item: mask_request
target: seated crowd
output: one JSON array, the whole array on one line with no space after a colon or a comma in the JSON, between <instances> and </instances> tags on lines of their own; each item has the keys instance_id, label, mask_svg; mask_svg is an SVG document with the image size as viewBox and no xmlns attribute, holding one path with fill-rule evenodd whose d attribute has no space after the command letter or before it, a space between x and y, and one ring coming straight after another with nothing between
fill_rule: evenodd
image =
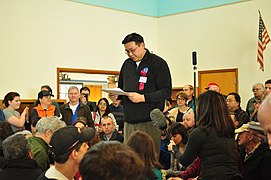
<instances>
[{"instance_id":1,"label":"seated crowd","mask_svg":"<svg viewBox=\"0 0 271 180\"><path fill-rule=\"evenodd\" d=\"M241 98L238 93L232 92L227 95L223 95L218 84L213 82L206 87L207 91L199 95L198 100L194 96L194 88L190 85L184 85L183 91L176 93L176 106L172 107L172 99L165 100L165 107L161 120L167 125L160 127L161 137L160 153L156 151L154 141L147 133L140 131L134 131L125 141L123 132L124 124L123 106L116 96L110 95L111 105L107 98L103 97L97 103L88 101L90 90L86 87L79 89L73 85L68 91L69 102L60 106L50 98L54 96L51 88L47 85L42 86L33 109L29 113L29 108L25 107L21 114L17 111L20 107L20 95L16 92L8 92L3 100L4 109L0 109L0 179L25 179L29 180L58 179L69 180L108 179L136 179L180 180L185 179L225 179L232 180L243 179L247 180L258 179L266 180L271 178L271 152L268 145L266 136L259 124L258 113L260 105L271 92L271 79L263 83L257 83L252 86L253 97L248 100L245 111L241 107Z\"/></svg>"}]
</instances>

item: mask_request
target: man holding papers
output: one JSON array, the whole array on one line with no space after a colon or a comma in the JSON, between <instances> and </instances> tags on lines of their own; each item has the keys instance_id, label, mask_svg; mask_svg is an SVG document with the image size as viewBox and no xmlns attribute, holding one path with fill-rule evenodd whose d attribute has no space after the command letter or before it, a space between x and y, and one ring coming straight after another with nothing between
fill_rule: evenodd
<instances>
[{"instance_id":1,"label":"man holding papers","mask_svg":"<svg viewBox=\"0 0 271 180\"><path fill-rule=\"evenodd\" d=\"M162 111L164 107L165 100L171 97L172 88L171 77L168 65L165 60L158 56L149 52L145 47L144 41L142 36L136 33L133 33L126 36L122 42L124 45L125 51L129 58L125 60L121 69L118 83L118 87L124 91L126 95L119 96L122 100L124 108L124 140L126 141L131 133L136 130L140 130L149 134L153 139L155 143L157 153L159 154L161 132L152 124L150 117L150 113L153 109L158 108Z\"/></svg>"}]
</instances>

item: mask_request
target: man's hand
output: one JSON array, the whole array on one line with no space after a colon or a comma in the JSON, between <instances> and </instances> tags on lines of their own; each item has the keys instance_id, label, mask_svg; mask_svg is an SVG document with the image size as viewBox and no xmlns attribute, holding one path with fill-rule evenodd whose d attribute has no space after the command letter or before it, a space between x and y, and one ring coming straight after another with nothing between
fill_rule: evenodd
<instances>
[{"instance_id":1,"label":"man's hand","mask_svg":"<svg viewBox=\"0 0 271 180\"><path fill-rule=\"evenodd\" d=\"M128 92L128 97L132 102L136 103L145 102L145 98L144 95L142 95L138 93L134 92L130 92L129 94Z\"/></svg>"},{"instance_id":2,"label":"man's hand","mask_svg":"<svg viewBox=\"0 0 271 180\"><path fill-rule=\"evenodd\" d=\"M173 150L173 146L177 146L176 145L173 140L170 140L170 142L168 146L168 151L172 151Z\"/></svg>"},{"instance_id":3,"label":"man's hand","mask_svg":"<svg viewBox=\"0 0 271 180\"><path fill-rule=\"evenodd\" d=\"M85 96L81 94L80 97L80 99L81 103L86 104L87 104L87 100Z\"/></svg>"}]
</instances>

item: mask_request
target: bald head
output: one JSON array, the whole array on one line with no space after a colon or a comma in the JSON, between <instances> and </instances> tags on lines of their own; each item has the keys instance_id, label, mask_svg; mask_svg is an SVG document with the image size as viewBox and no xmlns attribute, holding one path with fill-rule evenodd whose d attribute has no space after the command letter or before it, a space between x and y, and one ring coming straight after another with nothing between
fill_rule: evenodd
<instances>
[{"instance_id":1,"label":"bald head","mask_svg":"<svg viewBox=\"0 0 271 180\"><path fill-rule=\"evenodd\" d=\"M258 119L263 129L266 134L268 139L268 143L271 150L271 94L269 94L264 100L261 104L259 108L258 115Z\"/></svg>"}]
</instances>

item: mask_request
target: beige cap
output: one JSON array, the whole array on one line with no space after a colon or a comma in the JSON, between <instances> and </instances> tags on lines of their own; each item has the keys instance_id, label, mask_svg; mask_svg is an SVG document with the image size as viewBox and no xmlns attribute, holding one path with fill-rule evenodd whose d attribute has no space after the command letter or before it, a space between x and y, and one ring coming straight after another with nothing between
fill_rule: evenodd
<instances>
[{"instance_id":1,"label":"beige cap","mask_svg":"<svg viewBox=\"0 0 271 180\"><path fill-rule=\"evenodd\" d=\"M236 129L235 132L237 134L244 132L249 132L249 125L247 124L243 124L240 128Z\"/></svg>"}]
</instances>

